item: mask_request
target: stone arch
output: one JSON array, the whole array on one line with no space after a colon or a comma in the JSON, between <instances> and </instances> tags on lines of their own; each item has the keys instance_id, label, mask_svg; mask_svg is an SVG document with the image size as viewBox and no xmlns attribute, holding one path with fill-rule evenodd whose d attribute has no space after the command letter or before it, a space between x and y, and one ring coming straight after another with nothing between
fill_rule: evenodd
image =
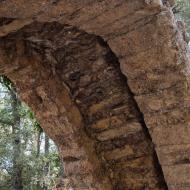
<instances>
[{"instance_id":1,"label":"stone arch","mask_svg":"<svg viewBox=\"0 0 190 190\"><path fill-rule=\"evenodd\" d=\"M51 3L45 2L42 7L36 9L35 1L24 4L30 6L32 11L26 12L19 3L10 2L0 8L0 13L11 16L13 14L7 10L10 6L14 6L15 10L20 13L12 22L1 27L0 35L5 36L9 33L22 27L29 24L28 29L32 27L33 20L37 20L43 22L55 21L59 23L68 24L67 27L74 26L79 29L95 35L105 40L114 53L120 64L121 70L127 78L128 87L123 94L133 93L128 96L133 96L133 103L132 108L138 109L138 114L143 113L144 121L144 131L150 133L148 146L154 152L155 149L162 167L165 179L169 189L189 189L189 180L186 176L190 176L189 161L189 130L188 126L189 116L189 72L188 65L189 61L187 43L183 35L185 31L181 30L175 19L168 2L159 0L148 1L144 0L123 1L117 0L105 1L63 1ZM120 168L126 168L130 170L129 174L117 182L117 176L118 172L113 169L114 161L108 162L104 160L105 155L98 154L96 148L96 157L100 166L104 165L107 184L112 182L111 186L106 188L124 189L129 188L157 188L148 185L157 183L158 182L147 182L148 177L139 180L139 176L132 171L141 171L138 167L133 169L121 164ZM51 51L45 53L47 61L46 70L54 76L56 69L53 65L56 64L56 60L52 60ZM9 73L17 69L17 64L8 66L6 59L11 60L6 57L4 52L4 61L1 63L2 67L0 71ZM104 146L108 148L108 156L118 154L112 150L119 148L117 142L113 142L115 147L110 148L109 143ZM47 44L31 38L29 40L35 46L51 46L51 43ZM110 119L97 122L96 125L106 127L108 122L110 125ZM85 128L85 133L93 139L91 142L95 142L97 136L92 135ZM61 84L66 90L66 94L70 94L68 84ZM76 104L79 109L83 120L85 114L81 111L80 102ZM27 38L27 26L19 31L25 30L24 37ZM44 88L38 90L39 101ZM125 154L129 147L124 148L125 141L119 152L124 149ZM141 163L141 158L135 163L130 162L130 166ZM147 172L153 181L155 174ZM112 130L112 134L115 135L121 130ZM52 83L59 87L58 79ZM158 165L158 161L153 163L148 161L153 166ZM56 24L51 27L49 31L54 30ZM43 60L43 57L38 58L35 54L35 59ZM34 23L33 29L37 28L38 24ZM162 182L158 184L163 184L163 178L158 177ZM139 187L134 187L132 181ZM128 132L122 131L123 134L128 134ZM141 138L136 134L137 140ZM103 131L106 137L106 129ZM97 93L102 93L99 89ZM9 39L9 35L5 38Z\"/></svg>"},{"instance_id":2,"label":"stone arch","mask_svg":"<svg viewBox=\"0 0 190 190\"><path fill-rule=\"evenodd\" d=\"M145 130L142 116L129 89L125 78L121 73L117 59L103 40L98 37L86 33L68 25L62 25L55 22L51 23L41 23L35 22L17 32L12 34L1 40L1 71L11 79L17 87L21 97L34 111L38 120L47 133L58 145L60 149L66 176L70 181L74 189L112 189L147 188L158 189L166 187L157 160L150 137Z\"/></svg>"}]
</instances>

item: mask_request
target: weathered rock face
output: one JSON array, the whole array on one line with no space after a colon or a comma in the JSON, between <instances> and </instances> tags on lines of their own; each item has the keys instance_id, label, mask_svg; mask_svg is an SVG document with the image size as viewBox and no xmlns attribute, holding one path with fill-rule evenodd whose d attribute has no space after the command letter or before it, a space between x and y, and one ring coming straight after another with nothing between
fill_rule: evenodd
<instances>
[{"instance_id":1,"label":"weathered rock face","mask_svg":"<svg viewBox=\"0 0 190 190\"><path fill-rule=\"evenodd\" d=\"M4 57L3 71L14 81L21 95L22 99L32 107L36 115L42 126L55 141L59 146L64 164L65 173L71 181L73 185L76 189L141 189L145 188L156 189L164 189L165 186L163 178L150 137L146 131L142 115L127 84L126 78L122 74L120 70L118 60L108 47L108 45L100 38L78 30L70 26L65 26L55 23L48 23L42 24L36 22L11 35L1 40L2 57ZM7 62L11 65L8 68Z\"/></svg>"},{"instance_id":2,"label":"weathered rock face","mask_svg":"<svg viewBox=\"0 0 190 190\"><path fill-rule=\"evenodd\" d=\"M40 123L49 136L58 144L64 165L65 174L70 184L74 189L83 190L99 189L103 190L152 189L161 189L182 190L189 189L190 183L189 178L190 174L189 159L189 120L190 116L189 105L189 61L186 36L184 29L180 23L176 22L170 7L173 1L150 0L120 0L86 1L78 0L69 1L65 0L55 1L18 0L18 2L12 1L2 1L0 8L0 72L6 75L15 83L22 98L34 111Z\"/></svg>"}]
</instances>

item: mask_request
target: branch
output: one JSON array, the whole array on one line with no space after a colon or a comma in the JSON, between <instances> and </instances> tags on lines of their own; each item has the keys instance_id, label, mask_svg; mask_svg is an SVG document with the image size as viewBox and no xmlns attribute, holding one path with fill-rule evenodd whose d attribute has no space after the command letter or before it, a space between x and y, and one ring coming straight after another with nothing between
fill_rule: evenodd
<instances>
[{"instance_id":1,"label":"branch","mask_svg":"<svg viewBox=\"0 0 190 190\"><path fill-rule=\"evenodd\" d=\"M3 124L12 126L14 124L10 121L8 121L0 118L0 123Z\"/></svg>"},{"instance_id":2,"label":"branch","mask_svg":"<svg viewBox=\"0 0 190 190\"><path fill-rule=\"evenodd\" d=\"M182 11L183 7L178 4L176 6L175 4L172 8L173 13L176 14Z\"/></svg>"}]
</instances>

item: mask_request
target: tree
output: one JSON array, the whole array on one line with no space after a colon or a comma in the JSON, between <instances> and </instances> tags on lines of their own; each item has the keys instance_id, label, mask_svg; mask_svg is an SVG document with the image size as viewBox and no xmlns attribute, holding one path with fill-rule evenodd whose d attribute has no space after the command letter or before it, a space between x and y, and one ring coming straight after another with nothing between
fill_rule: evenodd
<instances>
[{"instance_id":1,"label":"tree","mask_svg":"<svg viewBox=\"0 0 190 190\"><path fill-rule=\"evenodd\" d=\"M21 103L17 96L16 92L14 88L11 88L10 92L11 100L12 111L13 119L12 131L13 139L12 138L13 146L13 167L12 180L12 184L13 190L21 190L23 189L22 178L22 172L21 153L21 145L20 132L21 134L20 127L20 116L19 111L21 104Z\"/></svg>"},{"instance_id":2,"label":"tree","mask_svg":"<svg viewBox=\"0 0 190 190\"><path fill-rule=\"evenodd\" d=\"M7 89L8 90L7 92L9 95L10 96L12 113L11 112L12 117L12 121L11 122L5 119L3 119L3 123L6 124L11 125L12 135L12 149L13 153L12 162L13 166L12 175L12 189L15 190L21 190L23 189L22 180L22 165L20 161L21 151L20 142L21 144L20 135L20 116L19 111L21 104L20 100L18 99L15 87L12 84L6 77L1 76L1 81Z\"/></svg>"},{"instance_id":3,"label":"tree","mask_svg":"<svg viewBox=\"0 0 190 190\"><path fill-rule=\"evenodd\" d=\"M190 34L190 1L188 0L176 0L178 8L180 7L180 8L177 14L178 19L179 19L185 22L186 24L187 29Z\"/></svg>"},{"instance_id":4,"label":"tree","mask_svg":"<svg viewBox=\"0 0 190 190\"><path fill-rule=\"evenodd\" d=\"M26 190L31 189L35 190L46 189L48 190L53 188L56 179L59 172L60 165L59 158L56 147L49 137L45 134L39 124L36 120L31 110L24 104L20 101L18 95L14 86L6 77L0 76L0 131L1 135L0 144L0 189L5 190L11 189L16 190Z\"/></svg>"}]
</instances>

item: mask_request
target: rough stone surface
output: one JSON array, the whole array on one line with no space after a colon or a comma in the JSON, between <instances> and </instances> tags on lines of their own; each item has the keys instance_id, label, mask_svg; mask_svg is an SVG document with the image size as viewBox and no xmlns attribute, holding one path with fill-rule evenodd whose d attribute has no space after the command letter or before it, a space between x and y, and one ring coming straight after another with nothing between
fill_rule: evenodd
<instances>
[{"instance_id":1,"label":"rough stone surface","mask_svg":"<svg viewBox=\"0 0 190 190\"><path fill-rule=\"evenodd\" d=\"M32 107L38 119L45 130L55 141L59 146L64 166L64 170L66 177L70 179L71 186L77 189L140 189L144 188L155 189L165 189L164 181L151 140L144 127L143 118L128 87L127 82L120 70L118 60L103 40L93 35L88 34L68 25L63 25L56 23L35 23L25 27L19 31L9 35L1 39L2 60L1 69L14 82L17 87L22 99ZM138 157L142 160L140 165ZM6 64L10 64L9 68Z\"/></svg>"},{"instance_id":2,"label":"rough stone surface","mask_svg":"<svg viewBox=\"0 0 190 190\"><path fill-rule=\"evenodd\" d=\"M59 146L64 166L67 184L78 190L97 189L105 190L150 189L154 190L158 189L185 190L190 186L189 178L190 174L189 155L190 150L189 125L190 112L189 71L189 59L188 40L183 25L175 20L170 6L174 1L149 0L74 0L70 1L64 0L55 1L45 0L40 1L34 0L0 1L0 72L8 76L16 85L22 98L34 111L43 128L55 141Z\"/></svg>"}]
</instances>

